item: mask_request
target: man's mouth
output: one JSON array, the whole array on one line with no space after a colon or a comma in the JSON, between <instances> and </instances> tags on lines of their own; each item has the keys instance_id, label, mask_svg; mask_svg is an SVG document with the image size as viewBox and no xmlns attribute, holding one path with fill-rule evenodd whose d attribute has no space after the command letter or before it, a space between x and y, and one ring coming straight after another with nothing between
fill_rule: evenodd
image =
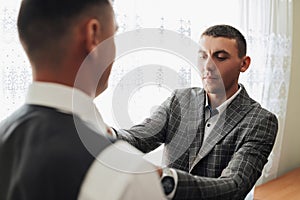
<instances>
[{"instance_id":1,"label":"man's mouth","mask_svg":"<svg viewBox=\"0 0 300 200\"><path fill-rule=\"evenodd\" d=\"M204 76L203 79L206 80L214 80L218 79L218 76L214 76L208 75L210 76Z\"/></svg>"}]
</instances>

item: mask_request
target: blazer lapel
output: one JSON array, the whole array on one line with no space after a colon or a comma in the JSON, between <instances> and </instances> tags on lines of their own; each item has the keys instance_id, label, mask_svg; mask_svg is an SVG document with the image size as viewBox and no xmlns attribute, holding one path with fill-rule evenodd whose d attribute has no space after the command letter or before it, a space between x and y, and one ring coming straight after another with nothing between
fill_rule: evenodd
<instances>
[{"instance_id":1,"label":"blazer lapel","mask_svg":"<svg viewBox=\"0 0 300 200\"><path fill-rule=\"evenodd\" d=\"M189 148L189 169L191 169L193 163L198 153L201 146L204 129L204 124L205 118L204 114L205 94L204 90L202 89L201 91L197 91L197 93L192 93L192 100L190 106L191 111L190 113L189 120L190 120L188 129L191 129L187 131L188 135L188 140L190 145ZM196 91L191 91L194 92Z\"/></svg>"},{"instance_id":2,"label":"blazer lapel","mask_svg":"<svg viewBox=\"0 0 300 200\"><path fill-rule=\"evenodd\" d=\"M199 152L190 169L191 172L193 168L194 168L196 164L210 152L219 141L223 138L232 130L236 127L236 126L244 117L250 110L251 109L250 102L250 98L247 93L243 86L241 87L243 87L240 93L231 103L227 108L221 115L212 131L205 141L201 147Z\"/></svg>"}]
</instances>

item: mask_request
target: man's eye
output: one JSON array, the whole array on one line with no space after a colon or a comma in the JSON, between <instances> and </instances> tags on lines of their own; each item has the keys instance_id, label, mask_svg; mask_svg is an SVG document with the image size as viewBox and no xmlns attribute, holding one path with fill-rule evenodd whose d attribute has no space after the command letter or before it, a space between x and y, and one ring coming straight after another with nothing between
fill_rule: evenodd
<instances>
[{"instance_id":1,"label":"man's eye","mask_svg":"<svg viewBox=\"0 0 300 200\"><path fill-rule=\"evenodd\" d=\"M227 59L227 57L223 57L217 56L217 59L221 61L223 61Z\"/></svg>"},{"instance_id":2,"label":"man's eye","mask_svg":"<svg viewBox=\"0 0 300 200\"><path fill-rule=\"evenodd\" d=\"M202 60L207 59L207 55L199 54L199 59L204 59Z\"/></svg>"},{"instance_id":3,"label":"man's eye","mask_svg":"<svg viewBox=\"0 0 300 200\"><path fill-rule=\"evenodd\" d=\"M220 61L224 61L224 60L228 59L228 55L226 53L220 52L215 54L215 58Z\"/></svg>"}]
</instances>

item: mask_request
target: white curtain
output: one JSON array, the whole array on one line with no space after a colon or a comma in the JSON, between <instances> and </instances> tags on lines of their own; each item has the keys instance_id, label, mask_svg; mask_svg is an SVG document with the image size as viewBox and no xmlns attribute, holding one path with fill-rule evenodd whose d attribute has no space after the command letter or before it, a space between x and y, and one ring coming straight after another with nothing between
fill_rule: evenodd
<instances>
[{"instance_id":1,"label":"white curtain","mask_svg":"<svg viewBox=\"0 0 300 200\"><path fill-rule=\"evenodd\" d=\"M171 30L193 41L197 42L202 31L209 26L216 24L230 24L241 30L246 36L248 41L249 53L252 59L251 67L246 73L241 75L241 81L246 87L251 96L278 116L280 124L279 131L275 147L270 157L270 161L265 168L260 183L276 177L283 133L289 81L291 56L292 10L292 0L201 0L196 1L190 0L182 1L166 0L162 1L158 0L115 0L114 4L119 30L117 36L128 31L144 28L159 28L163 30ZM116 87L122 87L125 91L128 86L124 79L130 72L135 71L134 80L130 88L135 88L128 99L119 99L119 102L128 101L128 115L132 124L139 123L158 105L171 93L171 89L167 86L169 68L175 73L179 87L192 86L201 86L201 82L194 68L179 57L166 52L147 49L128 53L121 57L116 59L111 76L108 89L95 101L107 123L119 128L120 124L113 114L113 98ZM0 115L0 121L6 117L23 103L27 88L31 81L31 72L29 63L18 39L16 23L20 0L0 1ZM153 64L156 66L151 73L152 80L146 79L144 71L139 69L139 67ZM150 158L156 163L160 162L160 152Z\"/></svg>"},{"instance_id":2,"label":"white curtain","mask_svg":"<svg viewBox=\"0 0 300 200\"><path fill-rule=\"evenodd\" d=\"M266 108L277 115L279 122L279 130L274 148L264 169L263 174L257 184L263 183L276 177L277 175L282 141L284 124L285 120L287 103L288 91L290 79L291 56L292 42L292 0L240 0L241 17L240 26L245 32L249 47L249 54L252 58L252 64L246 75L241 77L251 95Z\"/></svg>"},{"instance_id":3,"label":"white curtain","mask_svg":"<svg viewBox=\"0 0 300 200\"><path fill-rule=\"evenodd\" d=\"M19 42L16 23L17 17L20 1L18 0L10 1L0 0L0 104L0 120L4 119L7 116L11 113L23 103L25 94L28 86L31 81L31 74L30 65L26 56Z\"/></svg>"}]
</instances>

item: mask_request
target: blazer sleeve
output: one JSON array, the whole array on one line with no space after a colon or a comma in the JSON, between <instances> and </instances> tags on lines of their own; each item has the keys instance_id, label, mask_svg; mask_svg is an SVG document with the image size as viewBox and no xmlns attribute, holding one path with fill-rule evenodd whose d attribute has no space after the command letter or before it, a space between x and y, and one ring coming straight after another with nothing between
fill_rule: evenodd
<instances>
[{"instance_id":1,"label":"blazer sleeve","mask_svg":"<svg viewBox=\"0 0 300 200\"><path fill-rule=\"evenodd\" d=\"M167 131L168 133L168 125L171 109L171 104L173 104L176 94L175 96L176 91L174 91L171 96L162 103L154 113L150 117L145 119L142 123L134 126L129 129L125 130L126 129L121 129L116 131L117 138L124 140L128 142L143 152L147 153L153 150L158 147L165 142Z\"/></svg>"},{"instance_id":2,"label":"blazer sleeve","mask_svg":"<svg viewBox=\"0 0 300 200\"><path fill-rule=\"evenodd\" d=\"M228 165L222 172L220 177L214 178L195 176L184 171L176 170L178 177L178 183L176 192L173 199L184 199L188 200L195 199L221 199L223 200L244 199L245 197L252 188L257 180L261 175L263 168L267 161L274 144L278 128L278 122L276 116L267 111L267 114L258 114L265 117L258 117L260 118L251 117L249 123L245 126L240 126L240 132L246 131L245 136L240 145L237 149ZM252 112L260 112L261 110L255 110Z\"/></svg>"}]
</instances>

